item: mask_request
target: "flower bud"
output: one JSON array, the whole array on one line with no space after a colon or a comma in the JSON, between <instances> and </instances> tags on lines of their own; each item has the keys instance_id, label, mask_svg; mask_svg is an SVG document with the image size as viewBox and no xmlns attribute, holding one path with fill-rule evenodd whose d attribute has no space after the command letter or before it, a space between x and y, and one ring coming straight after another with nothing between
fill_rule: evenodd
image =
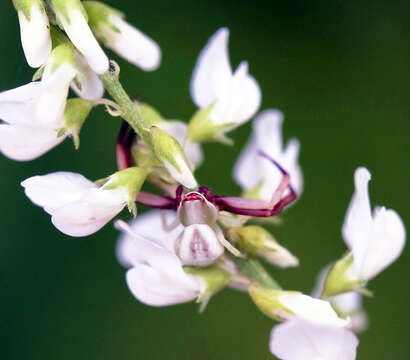
<instances>
[{"instance_id":1,"label":"flower bud","mask_svg":"<svg viewBox=\"0 0 410 360\"><path fill-rule=\"evenodd\" d=\"M205 224L194 224L186 227L181 235L176 241L175 246L175 252L180 259L183 265L192 266L207 266L214 263L224 252L224 248L218 239L214 230L209 226Z\"/></svg>"},{"instance_id":2,"label":"flower bud","mask_svg":"<svg viewBox=\"0 0 410 360\"><path fill-rule=\"evenodd\" d=\"M188 161L180 144L170 135L156 126L152 126L150 129L155 156L161 161L163 165L168 171L172 177L174 179L186 187L191 189L197 187L197 183L192 173L188 164Z\"/></svg>"},{"instance_id":3,"label":"flower bud","mask_svg":"<svg viewBox=\"0 0 410 360\"><path fill-rule=\"evenodd\" d=\"M269 262L282 268L296 266L299 264L298 259L285 248L279 244L271 234L262 227L251 225L252 226L237 227L229 229L227 233L228 237L233 241L238 243L240 248L244 250L244 252L254 255L262 257Z\"/></svg>"},{"instance_id":4,"label":"flower bud","mask_svg":"<svg viewBox=\"0 0 410 360\"><path fill-rule=\"evenodd\" d=\"M52 41L51 43L49 21L46 13L44 4L42 0L13 0L13 3L17 11L20 25L21 40L25 56L29 65L35 68L39 67L43 65L51 51L52 47Z\"/></svg>"},{"instance_id":5,"label":"flower bud","mask_svg":"<svg viewBox=\"0 0 410 360\"><path fill-rule=\"evenodd\" d=\"M295 316L311 320L320 323L338 326L346 326L348 321L340 318L331 306L329 302L322 300L313 298L296 291L287 291L268 289L256 284L252 284L249 288L249 293L252 299L261 311L267 316L278 321L288 320Z\"/></svg>"},{"instance_id":6,"label":"flower bud","mask_svg":"<svg viewBox=\"0 0 410 360\"><path fill-rule=\"evenodd\" d=\"M63 120L64 126L59 130L58 136L61 136L65 134L72 136L74 143L75 148L78 149L80 144L79 134L83 124L93 107L92 102L79 98L68 99L64 112Z\"/></svg>"},{"instance_id":7,"label":"flower bud","mask_svg":"<svg viewBox=\"0 0 410 360\"><path fill-rule=\"evenodd\" d=\"M184 267L185 272L196 277L200 284L200 293L197 299L198 304L200 302L207 301L210 297L214 295L228 285L231 278L230 273L222 269L215 265L205 267Z\"/></svg>"}]
</instances>

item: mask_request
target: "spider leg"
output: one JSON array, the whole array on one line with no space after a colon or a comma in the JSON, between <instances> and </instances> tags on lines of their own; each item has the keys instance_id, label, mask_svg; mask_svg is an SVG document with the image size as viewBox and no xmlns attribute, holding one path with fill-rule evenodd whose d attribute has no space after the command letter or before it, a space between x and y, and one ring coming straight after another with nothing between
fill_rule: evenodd
<instances>
[{"instance_id":1,"label":"spider leg","mask_svg":"<svg viewBox=\"0 0 410 360\"><path fill-rule=\"evenodd\" d=\"M121 170L127 168L131 166L131 148L136 137L136 134L126 121L123 121L121 125L119 133L117 138L116 149L116 157L118 169Z\"/></svg>"},{"instance_id":2,"label":"spider leg","mask_svg":"<svg viewBox=\"0 0 410 360\"><path fill-rule=\"evenodd\" d=\"M219 226L216 225L213 229L214 229L216 235L219 242L231 253L236 257L245 258L245 255L243 254L228 241L225 237L222 231Z\"/></svg>"},{"instance_id":3,"label":"spider leg","mask_svg":"<svg viewBox=\"0 0 410 360\"><path fill-rule=\"evenodd\" d=\"M180 221L179 221L178 217L174 217L176 218L170 223L167 222L167 211L163 210L160 210L161 221L163 230L167 232L169 232L173 230L180 225Z\"/></svg>"},{"instance_id":4,"label":"spider leg","mask_svg":"<svg viewBox=\"0 0 410 360\"><path fill-rule=\"evenodd\" d=\"M166 209L172 210L176 210L176 202L174 198L168 196L155 194L141 191L137 194L136 201L137 202L152 208L159 209L168 210Z\"/></svg>"}]
</instances>

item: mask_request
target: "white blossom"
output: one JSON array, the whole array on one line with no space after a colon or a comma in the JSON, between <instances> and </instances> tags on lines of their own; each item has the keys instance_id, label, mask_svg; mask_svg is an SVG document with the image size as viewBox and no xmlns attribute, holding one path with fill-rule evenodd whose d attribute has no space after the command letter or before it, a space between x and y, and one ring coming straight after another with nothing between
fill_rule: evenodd
<instances>
[{"instance_id":1,"label":"white blossom","mask_svg":"<svg viewBox=\"0 0 410 360\"><path fill-rule=\"evenodd\" d=\"M353 262L348 271L347 275L353 279L358 279L366 281L374 277L398 258L402 251L404 246L406 237L404 225L398 214L393 210L382 207L376 207L373 212L371 210L368 189L368 183L371 177L369 171L362 167L357 169L354 176L355 184L355 191L346 215L342 231L345 242L352 252L353 256Z\"/></svg>"},{"instance_id":2,"label":"white blossom","mask_svg":"<svg viewBox=\"0 0 410 360\"><path fill-rule=\"evenodd\" d=\"M135 219L131 228L122 221L117 221L116 226L124 232L120 239L117 249L117 255L122 263L130 267L126 275L127 284L131 292L139 301L151 306L165 306L192 301L201 294L201 282L194 276L184 272L181 261L172 249L176 237L175 233L182 229L176 229L171 232L165 231L161 225L159 212L152 212Z\"/></svg>"},{"instance_id":3,"label":"white blossom","mask_svg":"<svg viewBox=\"0 0 410 360\"><path fill-rule=\"evenodd\" d=\"M192 120L190 126L190 136L206 140L223 138L224 133L248 121L258 110L261 100L261 91L255 79L249 75L247 62L241 62L234 73L230 64L228 52L228 45L229 29L221 28L212 36L199 55L191 80L190 90L194 103L201 109L206 109L212 106L209 116L199 116L196 120Z\"/></svg>"},{"instance_id":4,"label":"white blossom","mask_svg":"<svg viewBox=\"0 0 410 360\"><path fill-rule=\"evenodd\" d=\"M21 40L25 56L29 66L36 68L44 64L51 51L52 46L50 34L50 27L47 15L44 8L42 1L35 0L31 2L29 9L23 9L25 5L22 1L15 1L15 5L18 12L18 15L20 27Z\"/></svg>"},{"instance_id":5,"label":"white blossom","mask_svg":"<svg viewBox=\"0 0 410 360\"><path fill-rule=\"evenodd\" d=\"M264 110L253 122L253 131L250 139L244 149L241 153L234 167L234 180L246 191L257 190L259 199L270 200L273 194L283 177L282 173L278 169L270 160L262 156L257 152L262 151L281 165L290 175L290 182L298 195L302 192L303 184L303 178L301 169L298 163L299 144L298 140L293 138L287 143L285 148L283 145L281 128L283 120L283 116L281 112L276 110Z\"/></svg>"},{"instance_id":6,"label":"white blossom","mask_svg":"<svg viewBox=\"0 0 410 360\"><path fill-rule=\"evenodd\" d=\"M125 188L106 189L110 183L109 180L104 186L100 187L80 174L69 172L57 172L41 176L34 176L25 180L21 184L25 189L25 193L33 203L41 207L52 216L51 220L58 230L68 235L77 237L89 235L97 231L101 228L121 211L127 204L129 200L129 195Z\"/></svg>"},{"instance_id":7,"label":"white blossom","mask_svg":"<svg viewBox=\"0 0 410 360\"><path fill-rule=\"evenodd\" d=\"M63 115L69 86L76 74L76 70L68 63L64 63L52 72L52 61L45 69L41 81L33 82L11 90L0 93L0 118L6 123L0 124L0 150L8 157L14 160L25 161L35 159L63 141L65 136L58 137L58 132L63 124Z\"/></svg>"},{"instance_id":8,"label":"white blossom","mask_svg":"<svg viewBox=\"0 0 410 360\"><path fill-rule=\"evenodd\" d=\"M321 324L297 317L278 325L272 329L270 341L270 351L281 360L353 360L356 358L356 349L358 345L358 340L352 332L345 328L325 324Z\"/></svg>"}]
</instances>

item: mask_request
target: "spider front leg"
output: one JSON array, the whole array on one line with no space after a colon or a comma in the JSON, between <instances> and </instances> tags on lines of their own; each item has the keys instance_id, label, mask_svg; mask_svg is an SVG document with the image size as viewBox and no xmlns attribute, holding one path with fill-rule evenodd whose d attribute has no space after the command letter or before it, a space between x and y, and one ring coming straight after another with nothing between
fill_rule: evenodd
<instances>
[{"instance_id":1,"label":"spider front leg","mask_svg":"<svg viewBox=\"0 0 410 360\"><path fill-rule=\"evenodd\" d=\"M278 163L273 159L269 157L266 153L259 151L259 155L271 161L279 170L283 176L280 183L274 192L270 201L267 201L255 199L251 199L240 197L236 197L214 196L213 199L214 204L217 205L220 211L226 211L237 214L242 215L258 217L269 217L277 215L282 211L284 207L292 202L297 198L297 194L290 184L290 174ZM282 197L287 188L290 192L284 197Z\"/></svg>"},{"instance_id":2,"label":"spider front leg","mask_svg":"<svg viewBox=\"0 0 410 360\"><path fill-rule=\"evenodd\" d=\"M131 149L134 142L136 138L136 134L135 132L126 121L123 120L120 129L117 139L116 148L116 157L118 169L121 170L127 168L131 166Z\"/></svg>"}]
</instances>

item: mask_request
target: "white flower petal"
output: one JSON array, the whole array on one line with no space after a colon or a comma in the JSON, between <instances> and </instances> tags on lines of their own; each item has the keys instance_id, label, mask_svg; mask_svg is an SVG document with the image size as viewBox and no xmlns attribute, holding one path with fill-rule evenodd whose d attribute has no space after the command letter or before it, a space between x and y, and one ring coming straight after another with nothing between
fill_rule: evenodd
<instances>
[{"instance_id":1,"label":"white flower petal","mask_svg":"<svg viewBox=\"0 0 410 360\"><path fill-rule=\"evenodd\" d=\"M4 155L13 160L20 161L27 161L32 160L42 155L62 142L67 137L65 136L57 137L57 131L51 129L25 125L14 125L0 124L0 150Z\"/></svg>"},{"instance_id":2,"label":"white flower petal","mask_svg":"<svg viewBox=\"0 0 410 360\"><path fill-rule=\"evenodd\" d=\"M195 189L198 185L193 174L186 161L180 154L175 154L174 160L180 169L175 168L173 164L172 164L166 160L163 160L163 164L170 174L172 178L189 189Z\"/></svg>"},{"instance_id":3,"label":"white flower petal","mask_svg":"<svg viewBox=\"0 0 410 360\"><path fill-rule=\"evenodd\" d=\"M191 301L198 297L199 293L199 284L193 279L191 279L192 283L189 285L176 281L172 276L172 272L168 275L166 271L160 272L146 264L136 264L134 268L128 270L126 277L127 285L134 296L140 301L151 306L164 306L177 304Z\"/></svg>"},{"instance_id":4,"label":"white flower petal","mask_svg":"<svg viewBox=\"0 0 410 360\"><path fill-rule=\"evenodd\" d=\"M354 242L359 241L366 236L366 234L370 229L372 224L370 203L368 189L368 184L372 176L366 168L361 167L356 170L354 175L355 185L355 191L348 209L346 215L342 230L343 237L347 245L351 248Z\"/></svg>"},{"instance_id":5,"label":"white flower petal","mask_svg":"<svg viewBox=\"0 0 410 360\"><path fill-rule=\"evenodd\" d=\"M399 257L404 247L406 234L403 222L397 213L393 210L387 210L383 207L376 211L372 230L368 235L354 242L352 247L354 258L353 265L353 269L356 275L362 279L370 279L374 277L391 264Z\"/></svg>"},{"instance_id":6,"label":"white flower petal","mask_svg":"<svg viewBox=\"0 0 410 360\"><path fill-rule=\"evenodd\" d=\"M65 31L70 39L79 51L83 54L91 68L98 74L101 74L109 70L109 62L108 58L98 43L90 29L85 18L79 9L71 9L69 16L71 21L67 21L64 15L58 17Z\"/></svg>"},{"instance_id":7,"label":"white flower petal","mask_svg":"<svg viewBox=\"0 0 410 360\"><path fill-rule=\"evenodd\" d=\"M44 208L48 213L52 214L57 209L65 205L76 201L82 197L86 191L97 187L95 184L80 174L69 172L57 172L41 176L34 176L24 180L21 184L25 189L26 196L35 204Z\"/></svg>"},{"instance_id":8,"label":"white flower petal","mask_svg":"<svg viewBox=\"0 0 410 360\"><path fill-rule=\"evenodd\" d=\"M132 231L140 236L160 245L169 251L173 252L176 239L183 230L185 228L180 224L174 230L166 231L163 226L160 211L156 210L137 216L130 224ZM126 267L129 267L136 263L143 261L145 257L144 252L139 251L134 239L131 235L125 232L119 238L116 249L117 258L122 265ZM168 223L172 223L175 219L175 211L164 211Z\"/></svg>"},{"instance_id":9,"label":"white flower petal","mask_svg":"<svg viewBox=\"0 0 410 360\"><path fill-rule=\"evenodd\" d=\"M324 300L318 299L296 292L283 292L279 297L279 301L296 316L316 322L334 326L346 326L349 322L340 318L330 304L330 303Z\"/></svg>"},{"instance_id":10,"label":"white flower petal","mask_svg":"<svg viewBox=\"0 0 410 360\"><path fill-rule=\"evenodd\" d=\"M140 31L123 20L120 16L111 13L109 20L119 31L115 31L107 26L102 26L101 31L105 41L105 45L113 50L130 62L146 71L153 71L159 67L161 60L161 50L157 43Z\"/></svg>"},{"instance_id":11,"label":"white flower petal","mask_svg":"<svg viewBox=\"0 0 410 360\"><path fill-rule=\"evenodd\" d=\"M22 11L18 11L18 15L20 26L21 40L25 56L28 63L31 67L36 68L44 64L51 51L52 46L50 34L48 18L44 10L40 8L39 4L33 1L33 4L29 11L30 15L30 20L29 22Z\"/></svg>"},{"instance_id":12,"label":"white flower petal","mask_svg":"<svg viewBox=\"0 0 410 360\"><path fill-rule=\"evenodd\" d=\"M229 29L225 28L221 28L210 38L207 44L202 50L198 58L192 77L190 87L191 95L195 104L201 108L207 107L219 96L226 93L230 85L232 77L232 70L230 64L228 50Z\"/></svg>"},{"instance_id":13,"label":"white flower petal","mask_svg":"<svg viewBox=\"0 0 410 360\"><path fill-rule=\"evenodd\" d=\"M336 327L314 323L301 319L295 318L274 327L271 333L270 346L271 352L281 360L354 360L356 357L356 349L358 345L358 340L354 334L345 328Z\"/></svg>"},{"instance_id":14,"label":"white flower petal","mask_svg":"<svg viewBox=\"0 0 410 360\"><path fill-rule=\"evenodd\" d=\"M281 173L273 163L257 153L261 150L281 165L285 169L289 172L291 179L291 184L299 195L302 192L303 184L302 172L297 160L299 149L299 142L295 139L291 139L288 143L285 149L283 149L282 142L282 134L281 127L283 119L282 112L275 110L264 110L253 122L253 131L250 139L236 162L233 175L235 180L243 189L248 190L252 189L262 182L261 193L261 198L269 201L283 177Z\"/></svg>"},{"instance_id":15,"label":"white flower petal","mask_svg":"<svg viewBox=\"0 0 410 360\"><path fill-rule=\"evenodd\" d=\"M97 189L91 189L85 193L85 195L76 201L65 205L57 209L52 212L52 223L62 232L68 235L76 237L87 236L99 230L122 210L127 203L128 199L128 194L122 189L107 190Z\"/></svg>"},{"instance_id":16,"label":"white flower petal","mask_svg":"<svg viewBox=\"0 0 410 360\"><path fill-rule=\"evenodd\" d=\"M160 123L156 124L159 128L175 138L182 147L184 147L184 143L186 139L188 129L187 124L181 121L165 121ZM202 163L203 159L203 154L202 149L199 143L195 142L191 142L187 147L185 153L188 159L194 166L196 168Z\"/></svg>"},{"instance_id":17,"label":"white flower petal","mask_svg":"<svg viewBox=\"0 0 410 360\"><path fill-rule=\"evenodd\" d=\"M103 97L104 91L104 87L101 81L96 73L90 68L82 55L76 53L76 67L79 72L77 75L76 80L81 84L81 89L77 87L76 83L72 81L71 86L78 96L88 100L97 100Z\"/></svg>"}]
</instances>

